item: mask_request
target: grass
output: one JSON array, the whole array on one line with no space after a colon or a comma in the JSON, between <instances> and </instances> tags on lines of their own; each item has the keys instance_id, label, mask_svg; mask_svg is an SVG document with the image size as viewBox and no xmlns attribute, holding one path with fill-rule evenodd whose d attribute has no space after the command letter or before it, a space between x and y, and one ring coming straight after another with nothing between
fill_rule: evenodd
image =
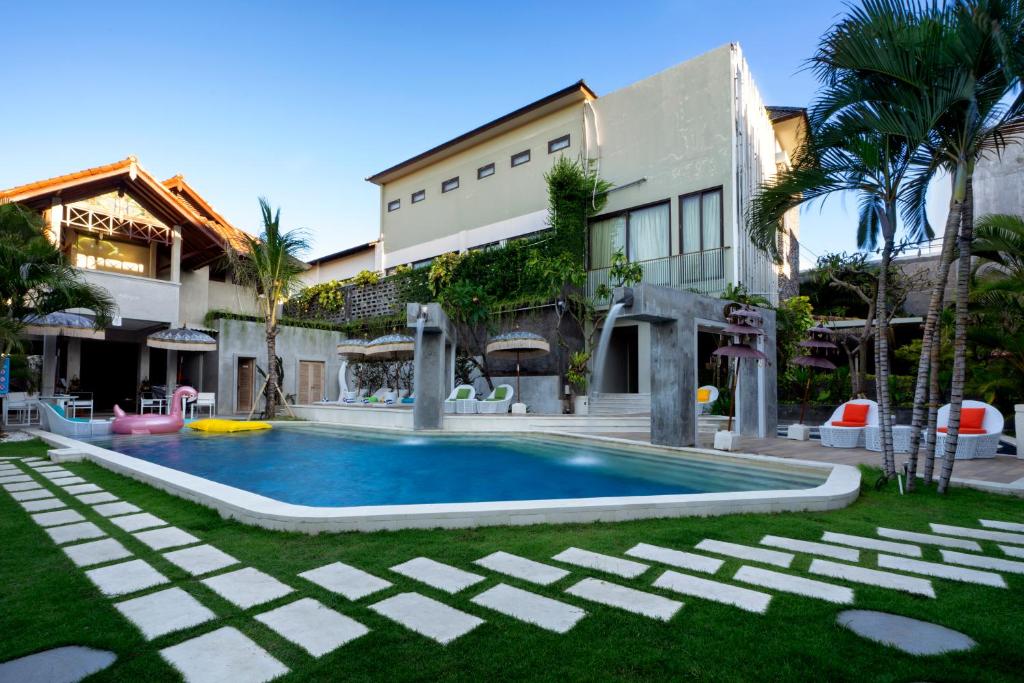
<instances>
[{"instance_id":1,"label":"grass","mask_svg":"<svg viewBox=\"0 0 1024 683\"><path fill-rule=\"evenodd\" d=\"M246 611L239 610L71 497L58 495L218 614L218 621L147 642L111 605L10 496L0 492L0 634L0 661L61 645L82 644L117 652L117 663L90 681L179 680L158 655L160 649L227 624L239 628L292 670L282 681L337 680L675 680L986 681L1019 680L1024 661L1020 640L1024 607L1024 575L1006 575L1010 590L935 580L938 599L921 598L855 584L857 608L875 609L925 619L965 632L980 644L973 652L919 659L862 639L835 625L838 605L778 593L765 616L694 598L681 598L686 605L668 624L569 598L590 612L568 635L553 634L472 605L468 598L500 581L492 572L481 570L488 580L454 597L389 572L388 566L422 555L473 571L473 560L500 549L543 561L570 545L617 555L639 541L686 549L707 537L755 545L765 533L817 540L824 529L871 536L879 525L927 532L928 521L974 526L980 517L1024 522L1024 505L1020 500L958 488L943 498L929 490L901 498L895 491L864 490L858 502L840 511L529 527L308 535L267 531L222 519L214 512L85 462L67 468L108 490L298 589L292 596ZM312 597L370 627L371 633L317 660L253 619L252 615L302 596ZM487 623L446 647L407 631L366 608L383 597L414 590L486 619ZM393 581L394 589L353 602L299 579L295 574L339 559ZM563 600L565 588L589 572L578 570L552 587L540 588L503 577L501 581ZM38 443L0 445L0 455L43 455L46 448ZM620 582L647 591L658 572L652 569L638 579ZM731 560L715 577L726 580L742 563ZM805 571L811 558L799 555L793 569ZM863 552L862 565L875 566L875 553ZM940 560L937 549L925 547L925 559ZM877 473L866 470L864 482L874 482ZM993 544L985 543L987 553L1001 555Z\"/></svg>"}]
</instances>

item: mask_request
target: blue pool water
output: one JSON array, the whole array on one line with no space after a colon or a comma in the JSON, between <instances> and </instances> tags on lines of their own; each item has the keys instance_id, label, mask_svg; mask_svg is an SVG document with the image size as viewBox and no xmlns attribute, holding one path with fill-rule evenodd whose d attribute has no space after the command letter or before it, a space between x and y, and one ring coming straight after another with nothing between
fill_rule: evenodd
<instances>
[{"instance_id":1,"label":"blue pool water","mask_svg":"<svg viewBox=\"0 0 1024 683\"><path fill-rule=\"evenodd\" d=\"M421 436L302 426L291 426L267 431L220 434L184 431L177 434L145 436L117 435L90 440L95 445L288 503L315 506L346 506L527 500L696 493L705 492L809 488L824 482L823 476L773 471L748 465L631 453L587 444L518 437Z\"/></svg>"}]
</instances>

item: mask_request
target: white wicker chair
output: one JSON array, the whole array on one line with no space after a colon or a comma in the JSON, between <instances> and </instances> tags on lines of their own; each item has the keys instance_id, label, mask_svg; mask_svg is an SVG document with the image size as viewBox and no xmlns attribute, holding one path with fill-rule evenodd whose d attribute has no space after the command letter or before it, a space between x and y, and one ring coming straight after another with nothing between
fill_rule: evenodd
<instances>
[{"instance_id":1,"label":"white wicker chair","mask_svg":"<svg viewBox=\"0 0 1024 683\"><path fill-rule=\"evenodd\" d=\"M697 415L707 414L710 411L711 407L719 397L719 390L714 385L706 385L698 388L697 397ZM704 390L708 391L706 400L702 401L699 393Z\"/></svg>"},{"instance_id":2,"label":"white wicker chair","mask_svg":"<svg viewBox=\"0 0 1024 683\"><path fill-rule=\"evenodd\" d=\"M855 399L837 407L828 421L820 427L821 442L823 446L838 448L854 448L865 445L865 432L868 426L877 426L879 422L877 402L867 399ZM833 423L842 421L845 409L848 404L865 404L869 405L865 426L855 427L834 426Z\"/></svg>"},{"instance_id":3,"label":"white wicker chair","mask_svg":"<svg viewBox=\"0 0 1024 683\"><path fill-rule=\"evenodd\" d=\"M958 438L955 459L967 459L990 458L995 457L1004 426L1004 419L997 409L990 405L983 402L971 400L963 400L962 408L983 408L985 412L982 427L986 432L982 434L969 434L959 433ZM949 419L950 405L946 404L939 409L937 416L937 429L947 427ZM947 436L946 432L937 432L935 457L942 458L945 452Z\"/></svg>"},{"instance_id":4,"label":"white wicker chair","mask_svg":"<svg viewBox=\"0 0 1024 683\"><path fill-rule=\"evenodd\" d=\"M455 414L457 411L457 401L460 399L466 400L475 398L476 394L475 388L472 385L464 384L455 387L444 403L444 414Z\"/></svg>"},{"instance_id":5,"label":"white wicker chair","mask_svg":"<svg viewBox=\"0 0 1024 683\"><path fill-rule=\"evenodd\" d=\"M503 414L508 412L513 401L514 395L514 389L509 383L496 386L489 396L479 403L478 408L478 412L482 414ZM500 399L496 398L503 389L503 398Z\"/></svg>"}]
</instances>

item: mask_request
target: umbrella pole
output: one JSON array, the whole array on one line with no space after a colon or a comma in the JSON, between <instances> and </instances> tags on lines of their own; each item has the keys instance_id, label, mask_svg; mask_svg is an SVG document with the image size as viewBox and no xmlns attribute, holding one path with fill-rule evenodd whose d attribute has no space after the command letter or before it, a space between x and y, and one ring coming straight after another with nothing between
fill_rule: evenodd
<instances>
[{"instance_id":1,"label":"umbrella pole","mask_svg":"<svg viewBox=\"0 0 1024 683\"><path fill-rule=\"evenodd\" d=\"M741 360L737 358L734 372L732 378L730 391L731 397L729 408L727 427L727 431L731 432L732 430L733 417L734 413L736 396L736 389Z\"/></svg>"},{"instance_id":2,"label":"umbrella pole","mask_svg":"<svg viewBox=\"0 0 1024 683\"><path fill-rule=\"evenodd\" d=\"M808 378L806 382L802 400L799 420L799 424L803 425L804 421L805 413L808 400L811 383L813 372L809 367L808 370Z\"/></svg>"},{"instance_id":3,"label":"umbrella pole","mask_svg":"<svg viewBox=\"0 0 1024 683\"><path fill-rule=\"evenodd\" d=\"M517 401L522 402L522 397L520 389L520 352L517 348L516 355L517 377L516 391L516 395Z\"/></svg>"}]
</instances>

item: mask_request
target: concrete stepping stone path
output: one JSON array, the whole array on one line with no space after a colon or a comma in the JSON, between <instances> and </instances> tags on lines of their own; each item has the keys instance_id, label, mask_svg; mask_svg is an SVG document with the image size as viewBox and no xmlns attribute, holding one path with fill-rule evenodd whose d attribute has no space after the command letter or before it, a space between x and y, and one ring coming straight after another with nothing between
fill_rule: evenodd
<instances>
[{"instance_id":1,"label":"concrete stepping stone path","mask_svg":"<svg viewBox=\"0 0 1024 683\"><path fill-rule=\"evenodd\" d=\"M85 540L95 538L104 537L108 535L92 522L83 522L79 523L47 528L45 530L56 544L60 545L80 540Z\"/></svg>"},{"instance_id":2,"label":"concrete stepping stone path","mask_svg":"<svg viewBox=\"0 0 1024 683\"><path fill-rule=\"evenodd\" d=\"M34 481L21 481L21 482L5 484L2 485L5 490L10 493L30 490L43 489L42 485ZM46 495L52 495L49 491Z\"/></svg>"},{"instance_id":3,"label":"concrete stepping stone path","mask_svg":"<svg viewBox=\"0 0 1024 683\"><path fill-rule=\"evenodd\" d=\"M929 562L881 554L878 557L878 563L880 567L941 578L956 581L1002 588L1007 588L1005 581L999 574L953 566L945 564Z\"/></svg>"},{"instance_id":4,"label":"concrete stepping stone path","mask_svg":"<svg viewBox=\"0 0 1024 683\"><path fill-rule=\"evenodd\" d=\"M649 565L581 549L575 547L571 547L552 557L554 560L627 578L635 578L647 571Z\"/></svg>"},{"instance_id":5,"label":"concrete stepping stone path","mask_svg":"<svg viewBox=\"0 0 1024 683\"><path fill-rule=\"evenodd\" d=\"M83 503L91 505L99 503L113 502L118 500L118 498L112 494L104 491L104 492L76 495L75 498Z\"/></svg>"},{"instance_id":6,"label":"concrete stepping stone path","mask_svg":"<svg viewBox=\"0 0 1024 683\"><path fill-rule=\"evenodd\" d=\"M25 482L31 482L35 480L31 476L24 474L18 474L14 475L0 476L0 483L5 484L11 484Z\"/></svg>"},{"instance_id":7,"label":"concrete stepping stone path","mask_svg":"<svg viewBox=\"0 0 1024 683\"><path fill-rule=\"evenodd\" d=\"M85 521L85 518L78 512L70 509L37 513L30 515L33 521L44 527L49 527Z\"/></svg>"},{"instance_id":8,"label":"concrete stepping stone path","mask_svg":"<svg viewBox=\"0 0 1024 683\"><path fill-rule=\"evenodd\" d=\"M222 597L240 608L245 609L277 599L294 592L294 589L284 584L273 577L253 568L248 567L205 579L201 582Z\"/></svg>"},{"instance_id":9,"label":"concrete stepping stone path","mask_svg":"<svg viewBox=\"0 0 1024 683\"><path fill-rule=\"evenodd\" d=\"M50 491L41 487L28 490L12 492L11 495L16 501L25 501L41 499L53 497L54 494Z\"/></svg>"},{"instance_id":10,"label":"concrete stepping stone path","mask_svg":"<svg viewBox=\"0 0 1024 683\"><path fill-rule=\"evenodd\" d=\"M471 573L446 564L435 561L425 557L418 557L390 568L392 571L448 593L454 594L484 580L483 576Z\"/></svg>"},{"instance_id":11,"label":"concrete stepping stone path","mask_svg":"<svg viewBox=\"0 0 1024 683\"><path fill-rule=\"evenodd\" d=\"M37 472L43 473L50 472L54 472L69 471L59 466L50 464L32 464L28 465Z\"/></svg>"},{"instance_id":12,"label":"concrete stepping stone path","mask_svg":"<svg viewBox=\"0 0 1024 683\"><path fill-rule=\"evenodd\" d=\"M879 527L875 532L880 536L897 540L908 541L924 544L982 552L982 547L976 542L971 540L954 538L930 534L913 532Z\"/></svg>"},{"instance_id":13,"label":"concrete stepping stone path","mask_svg":"<svg viewBox=\"0 0 1024 683\"><path fill-rule=\"evenodd\" d=\"M930 526L933 532L943 534L1005 543L1018 544L1024 544L1024 534L1018 534L1001 531L996 531L931 523Z\"/></svg>"},{"instance_id":14,"label":"concrete stepping stone path","mask_svg":"<svg viewBox=\"0 0 1024 683\"><path fill-rule=\"evenodd\" d=\"M215 613L203 605L190 594L178 587L168 589L116 603L113 606L134 625L139 629L147 640L152 640L163 635L198 625L210 621L216 617Z\"/></svg>"},{"instance_id":15,"label":"concrete stepping stone path","mask_svg":"<svg viewBox=\"0 0 1024 683\"><path fill-rule=\"evenodd\" d=\"M976 643L966 635L939 625L910 618L881 612L862 610L846 610L837 615L837 623L863 637L913 655L933 655L968 650L975 647Z\"/></svg>"},{"instance_id":16,"label":"concrete stepping stone path","mask_svg":"<svg viewBox=\"0 0 1024 683\"><path fill-rule=\"evenodd\" d=\"M590 601L662 621L669 621L683 606L682 602L594 578L586 578L566 589L566 593Z\"/></svg>"},{"instance_id":17,"label":"concrete stepping stone path","mask_svg":"<svg viewBox=\"0 0 1024 683\"><path fill-rule=\"evenodd\" d=\"M73 485L62 486L66 492L73 495L87 493L102 492L103 490L97 485L90 483L81 483Z\"/></svg>"},{"instance_id":18,"label":"concrete stepping stone path","mask_svg":"<svg viewBox=\"0 0 1024 683\"><path fill-rule=\"evenodd\" d=\"M566 570L502 551L498 551L473 562L490 570L539 585L550 585L569 575Z\"/></svg>"},{"instance_id":19,"label":"concrete stepping stone path","mask_svg":"<svg viewBox=\"0 0 1024 683\"><path fill-rule=\"evenodd\" d=\"M815 555L854 562L858 562L860 553L857 549L832 545L810 541L770 535L766 535L761 539L760 544L806 554Z\"/></svg>"},{"instance_id":20,"label":"concrete stepping stone path","mask_svg":"<svg viewBox=\"0 0 1024 683\"><path fill-rule=\"evenodd\" d=\"M140 508L132 504L121 501L93 505L91 508L104 517L114 517L114 516L140 512Z\"/></svg>"},{"instance_id":21,"label":"concrete stepping stone path","mask_svg":"<svg viewBox=\"0 0 1024 683\"><path fill-rule=\"evenodd\" d=\"M233 627L225 627L161 650L160 655L179 672L187 683L221 683L228 681L235 683L263 683L288 673L289 669L247 637Z\"/></svg>"},{"instance_id":22,"label":"concrete stepping stone path","mask_svg":"<svg viewBox=\"0 0 1024 683\"><path fill-rule=\"evenodd\" d=\"M167 522L149 513L144 512L111 518L109 521L120 528L125 531L132 532L154 527L167 526Z\"/></svg>"},{"instance_id":23,"label":"concrete stepping stone path","mask_svg":"<svg viewBox=\"0 0 1024 683\"><path fill-rule=\"evenodd\" d=\"M653 586L681 594L733 606L753 613L765 613L772 598L772 595L670 570L664 573L654 582Z\"/></svg>"},{"instance_id":24,"label":"concrete stepping stone path","mask_svg":"<svg viewBox=\"0 0 1024 683\"><path fill-rule=\"evenodd\" d=\"M1024 562L1010 560L988 556L967 554L948 550L940 550L943 560L947 563L1019 574L1024 574Z\"/></svg>"},{"instance_id":25,"label":"concrete stepping stone path","mask_svg":"<svg viewBox=\"0 0 1024 683\"><path fill-rule=\"evenodd\" d=\"M1020 558L1024 558L1024 548L1020 547L1011 546L1005 545L999 545L1000 550L1008 556Z\"/></svg>"},{"instance_id":26,"label":"concrete stepping stone path","mask_svg":"<svg viewBox=\"0 0 1024 683\"><path fill-rule=\"evenodd\" d=\"M169 582L167 578L143 560L138 559L85 571L86 576L98 587L103 594L109 597L124 595Z\"/></svg>"},{"instance_id":27,"label":"concrete stepping stone path","mask_svg":"<svg viewBox=\"0 0 1024 683\"><path fill-rule=\"evenodd\" d=\"M85 567L130 557L132 553L116 540L109 538L74 545L64 546L62 549L74 563L77 567Z\"/></svg>"},{"instance_id":28,"label":"concrete stepping stone path","mask_svg":"<svg viewBox=\"0 0 1024 683\"><path fill-rule=\"evenodd\" d=\"M932 598L936 597L932 584L929 580L925 579L835 562L826 560L814 559L809 568L810 573L857 583L896 590Z\"/></svg>"},{"instance_id":29,"label":"concrete stepping stone path","mask_svg":"<svg viewBox=\"0 0 1024 683\"><path fill-rule=\"evenodd\" d=\"M210 545L201 545L185 548L164 553L164 558L193 576L198 576L222 569L237 564L237 559Z\"/></svg>"},{"instance_id":30,"label":"concrete stepping stone path","mask_svg":"<svg viewBox=\"0 0 1024 683\"><path fill-rule=\"evenodd\" d=\"M112 652L81 646L66 646L32 654L0 664L0 681L15 683L73 683L86 678L107 668L116 661L116 655Z\"/></svg>"},{"instance_id":31,"label":"concrete stepping stone path","mask_svg":"<svg viewBox=\"0 0 1024 683\"><path fill-rule=\"evenodd\" d=\"M351 600L356 600L391 587L392 583L384 579L377 577L359 569L340 562L330 564L300 573L298 576L318 585L327 590L341 595Z\"/></svg>"},{"instance_id":32,"label":"concrete stepping stone path","mask_svg":"<svg viewBox=\"0 0 1024 683\"><path fill-rule=\"evenodd\" d=\"M41 498L36 500L18 501L21 506L28 512L40 512L58 509L66 507L65 503L56 498Z\"/></svg>"},{"instance_id":33,"label":"concrete stepping stone path","mask_svg":"<svg viewBox=\"0 0 1024 683\"><path fill-rule=\"evenodd\" d=\"M579 620L586 616L586 611L578 607L504 584L500 584L472 598L473 603L516 619L556 633L565 633L572 629Z\"/></svg>"},{"instance_id":34,"label":"concrete stepping stone path","mask_svg":"<svg viewBox=\"0 0 1024 683\"><path fill-rule=\"evenodd\" d=\"M850 588L787 574L744 565L736 573L733 578L738 581L771 589L826 601L838 604L851 604L854 599L854 591Z\"/></svg>"},{"instance_id":35,"label":"concrete stepping stone path","mask_svg":"<svg viewBox=\"0 0 1024 683\"><path fill-rule=\"evenodd\" d=\"M453 641L484 623L484 620L417 593L411 592L400 594L369 606L371 610L415 632L432 639L444 645Z\"/></svg>"},{"instance_id":36,"label":"concrete stepping stone path","mask_svg":"<svg viewBox=\"0 0 1024 683\"><path fill-rule=\"evenodd\" d=\"M995 520L980 519L979 522L982 527L1007 531L1024 533L1024 523L1019 523Z\"/></svg>"},{"instance_id":37,"label":"concrete stepping stone path","mask_svg":"<svg viewBox=\"0 0 1024 683\"><path fill-rule=\"evenodd\" d=\"M81 485L88 483L85 479L75 476L56 480L51 482L67 490L70 486Z\"/></svg>"},{"instance_id":38,"label":"concrete stepping stone path","mask_svg":"<svg viewBox=\"0 0 1024 683\"><path fill-rule=\"evenodd\" d=\"M368 633L369 629L360 623L329 608L312 598L304 598L261 614L255 615L255 619L264 624L286 639L302 648L315 657L320 657Z\"/></svg>"},{"instance_id":39,"label":"concrete stepping stone path","mask_svg":"<svg viewBox=\"0 0 1024 683\"><path fill-rule=\"evenodd\" d=\"M160 550L199 543L200 539L189 533L177 527L164 527L141 532L133 533L132 536L154 550Z\"/></svg>"},{"instance_id":40,"label":"concrete stepping stone path","mask_svg":"<svg viewBox=\"0 0 1024 683\"><path fill-rule=\"evenodd\" d=\"M781 567L788 568L795 558L793 554L710 539L704 539L695 546L697 549L741 559L763 563Z\"/></svg>"},{"instance_id":41,"label":"concrete stepping stone path","mask_svg":"<svg viewBox=\"0 0 1024 683\"><path fill-rule=\"evenodd\" d=\"M625 552L626 555L670 566L712 574L716 573L724 565L724 561L719 559L682 551L644 543L639 543Z\"/></svg>"},{"instance_id":42,"label":"concrete stepping stone path","mask_svg":"<svg viewBox=\"0 0 1024 683\"><path fill-rule=\"evenodd\" d=\"M822 536L823 541L865 549L885 552L913 557L922 557L921 548L913 545L882 540L866 537L845 534L825 531Z\"/></svg>"},{"instance_id":43,"label":"concrete stepping stone path","mask_svg":"<svg viewBox=\"0 0 1024 683\"><path fill-rule=\"evenodd\" d=\"M44 477L52 481L77 476L72 472L63 468L58 467L45 472L39 470L35 470Z\"/></svg>"}]
</instances>

